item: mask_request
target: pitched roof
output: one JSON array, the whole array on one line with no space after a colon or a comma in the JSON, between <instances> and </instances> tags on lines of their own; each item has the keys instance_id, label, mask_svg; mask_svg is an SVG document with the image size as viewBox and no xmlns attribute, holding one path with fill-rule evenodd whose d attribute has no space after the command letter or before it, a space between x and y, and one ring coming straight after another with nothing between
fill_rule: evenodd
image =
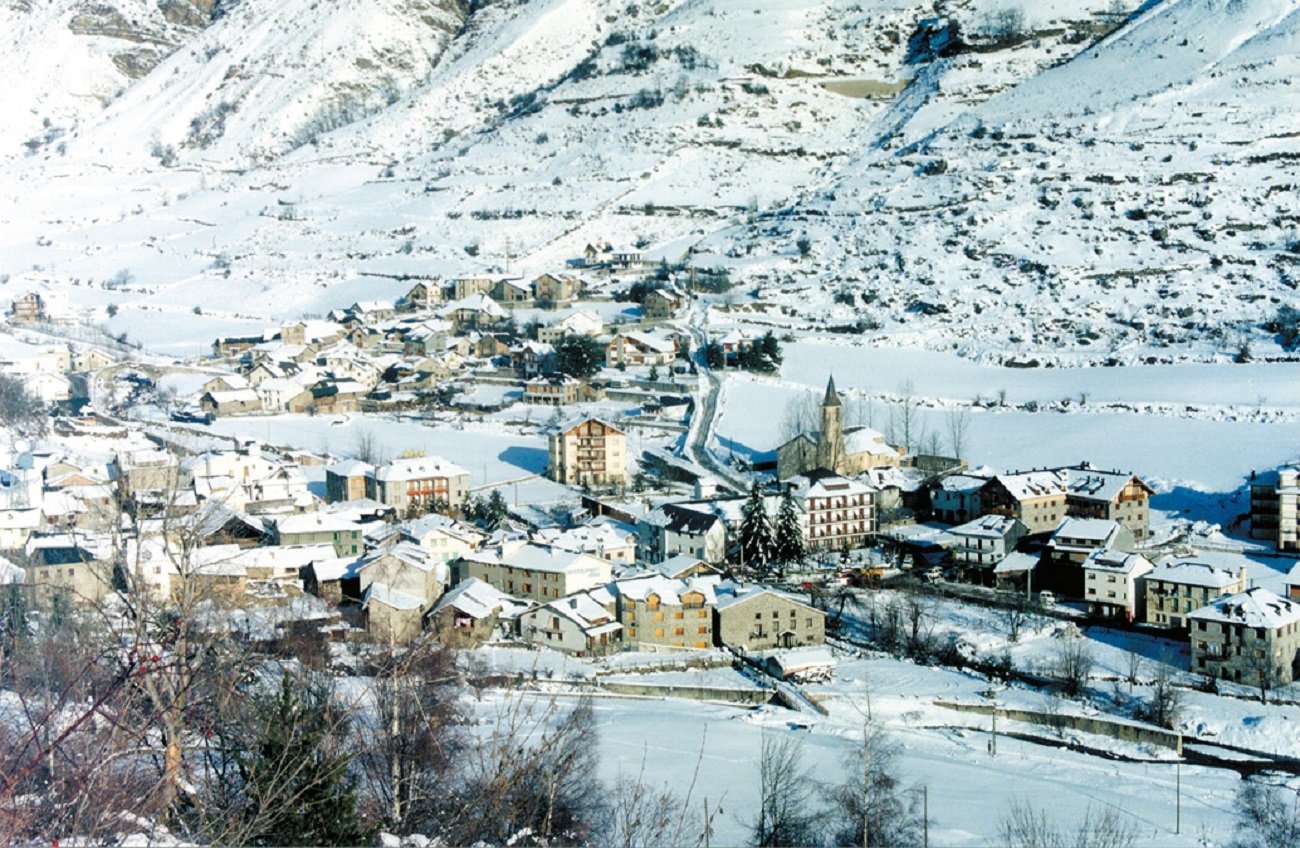
<instances>
[{"instance_id":1,"label":"pitched roof","mask_svg":"<svg viewBox=\"0 0 1300 848\"><path fill-rule=\"evenodd\" d=\"M375 473L375 478L382 482L397 482L409 480L469 475L466 470L440 457L417 457L397 459L379 468Z\"/></svg>"},{"instance_id":2,"label":"pitched roof","mask_svg":"<svg viewBox=\"0 0 1300 848\"><path fill-rule=\"evenodd\" d=\"M506 619L515 618L528 607L527 603L506 594L490 584L477 578L471 577L462 581L444 594L431 611L435 614L441 610L450 607L479 620L484 619L495 613Z\"/></svg>"},{"instance_id":3,"label":"pitched roof","mask_svg":"<svg viewBox=\"0 0 1300 848\"><path fill-rule=\"evenodd\" d=\"M997 515L985 515L961 525L950 528L948 531L951 535L976 538L1001 538L1010 533L1018 522L1018 519Z\"/></svg>"},{"instance_id":4,"label":"pitched roof","mask_svg":"<svg viewBox=\"0 0 1300 848\"><path fill-rule=\"evenodd\" d=\"M1263 587L1254 587L1243 592L1222 596L1209 604L1189 614L1189 618L1273 629L1300 621L1300 603L1281 597Z\"/></svg>"},{"instance_id":5,"label":"pitched roof","mask_svg":"<svg viewBox=\"0 0 1300 848\"><path fill-rule=\"evenodd\" d=\"M1162 559L1155 569L1148 574L1148 579L1190 586L1222 589L1236 582L1241 576L1240 571L1217 566L1205 561L1201 558L1194 555L1188 558L1174 557Z\"/></svg>"}]
</instances>

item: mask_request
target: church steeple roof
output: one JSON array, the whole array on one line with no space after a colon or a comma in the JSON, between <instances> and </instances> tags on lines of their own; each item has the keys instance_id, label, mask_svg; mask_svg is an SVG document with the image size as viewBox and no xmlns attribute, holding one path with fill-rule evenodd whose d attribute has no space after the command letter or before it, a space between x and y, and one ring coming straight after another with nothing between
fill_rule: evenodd
<instances>
[{"instance_id":1,"label":"church steeple roof","mask_svg":"<svg viewBox=\"0 0 1300 848\"><path fill-rule=\"evenodd\" d=\"M823 406L840 406L841 402L835 387L833 376L832 374L828 379L826 394L823 402Z\"/></svg>"}]
</instances>

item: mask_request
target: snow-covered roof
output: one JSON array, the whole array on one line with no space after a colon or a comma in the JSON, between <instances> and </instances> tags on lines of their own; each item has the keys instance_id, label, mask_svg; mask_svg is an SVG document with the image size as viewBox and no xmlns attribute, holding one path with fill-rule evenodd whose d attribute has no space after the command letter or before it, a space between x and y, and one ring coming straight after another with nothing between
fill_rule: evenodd
<instances>
[{"instance_id":1,"label":"snow-covered roof","mask_svg":"<svg viewBox=\"0 0 1300 848\"><path fill-rule=\"evenodd\" d=\"M1076 498L1108 502L1115 500L1134 477L1131 473L1099 470L1085 465L1060 469L1065 473L1067 480L1066 485L1069 495Z\"/></svg>"},{"instance_id":2,"label":"snow-covered roof","mask_svg":"<svg viewBox=\"0 0 1300 848\"><path fill-rule=\"evenodd\" d=\"M884 435L873 429L864 426L847 428L843 434L843 443L845 454L860 454L864 453L879 456L899 456L898 450L887 443Z\"/></svg>"},{"instance_id":3,"label":"snow-covered roof","mask_svg":"<svg viewBox=\"0 0 1300 848\"><path fill-rule=\"evenodd\" d=\"M617 334L625 339L643 348L659 353L673 353L676 348L675 342L669 338L646 332L634 331L625 331Z\"/></svg>"},{"instance_id":4,"label":"snow-covered roof","mask_svg":"<svg viewBox=\"0 0 1300 848\"><path fill-rule=\"evenodd\" d=\"M1035 570L1040 561L1038 557L1022 552L1011 552L993 568L993 574L1008 574L1029 572Z\"/></svg>"},{"instance_id":5,"label":"snow-covered roof","mask_svg":"<svg viewBox=\"0 0 1300 848\"><path fill-rule=\"evenodd\" d=\"M431 513L422 517L404 522L401 526L404 535L417 541L425 538L434 532L454 538L472 546L477 546L485 540L486 536L475 527L437 513Z\"/></svg>"},{"instance_id":6,"label":"snow-covered roof","mask_svg":"<svg viewBox=\"0 0 1300 848\"><path fill-rule=\"evenodd\" d=\"M256 391L250 388L243 389L223 390L215 390L207 393L216 404L235 403L259 403L260 399Z\"/></svg>"},{"instance_id":7,"label":"snow-covered roof","mask_svg":"<svg viewBox=\"0 0 1300 848\"><path fill-rule=\"evenodd\" d=\"M637 534L610 524L580 525L564 531L550 529L539 531L540 539L557 548L570 551L599 554L608 549L620 549L635 544Z\"/></svg>"},{"instance_id":8,"label":"snow-covered roof","mask_svg":"<svg viewBox=\"0 0 1300 848\"><path fill-rule=\"evenodd\" d=\"M1189 619L1236 624L1251 627L1263 627L1271 630L1300 621L1300 603L1281 597L1263 587L1255 587L1245 591L1217 598L1208 605L1189 614Z\"/></svg>"},{"instance_id":9,"label":"snow-covered roof","mask_svg":"<svg viewBox=\"0 0 1300 848\"><path fill-rule=\"evenodd\" d=\"M1042 470L1010 474L1000 474L996 478L1016 500L1025 500L1065 493L1067 477L1063 471Z\"/></svg>"},{"instance_id":10,"label":"snow-covered roof","mask_svg":"<svg viewBox=\"0 0 1300 848\"><path fill-rule=\"evenodd\" d=\"M1081 566L1085 569L1126 575L1149 572L1153 567L1150 561L1140 554L1111 550L1097 550L1090 554Z\"/></svg>"},{"instance_id":11,"label":"snow-covered roof","mask_svg":"<svg viewBox=\"0 0 1300 848\"><path fill-rule=\"evenodd\" d=\"M1187 557L1170 557L1162 559L1153 571L1149 573L1148 579L1183 585L1221 589L1233 584L1242 577L1243 571L1221 567L1210 562L1198 555ZM1291 580L1290 574L1287 581Z\"/></svg>"},{"instance_id":12,"label":"snow-covered roof","mask_svg":"<svg viewBox=\"0 0 1300 848\"><path fill-rule=\"evenodd\" d=\"M495 562L515 568L552 573L565 573L576 569L593 567L608 568L608 563L590 555L531 543L506 547L505 552L480 552L469 558L484 561Z\"/></svg>"},{"instance_id":13,"label":"snow-covered roof","mask_svg":"<svg viewBox=\"0 0 1300 848\"><path fill-rule=\"evenodd\" d=\"M336 558L315 561L310 566L318 583L340 580L357 576L362 561L361 557Z\"/></svg>"},{"instance_id":14,"label":"snow-covered roof","mask_svg":"<svg viewBox=\"0 0 1300 848\"><path fill-rule=\"evenodd\" d=\"M347 459L326 466L326 472L338 476L347 477L371 475L375 469L373 465L357 459Z\"/></svg>"},{"instance_id":15,"label":"snow-covered roof","mask_svg":"<svg viewBox=\"0 0 1300 848\"><path fill-rule=\"evenodd\" d=\"M623 430L604 419L588 415L578 415L563 420L547 429L547 433L567 433L576 428L589 422L596 422L617 433L622 434Z\"/></svg>"},{"instance_id":16,"label":"snow-covered roof","mask_svg":"<svg viewBox=\"0 0 1300 848\"><path fill-rule=\"evenodd\" d=\"M383 482L397 482L411 480L463 476L469 475L466 470L440 457L417 457L397 459L379 468L375 473L376 479Z\"/></svg>"},{"instance_id":17,"label":"snow-covered roof","mask_svg":"<svg viewBox=\"0 0 1300 848\"><path fill-rule=\"evenodd\" d=\"M868 494L874 491L872 488L852 479L833 474L820 473L797 476L791 480L794 486L794 494L800 498L821 498Z\"/></svg>"},{"instance_id":18,"label":"snow-covered roof","mask_svg":"<svg viewBox=\"0 0 1300 848\"><path fill-rule=\"evenodd\" d=\"M718 576L713 575L680 579L666 577L660 574L644 574L616 581L610 585L615 595L643 602L652 594L658 597L661 603L672 606L682 604L681 595L692 592L701 593L705 604L714 604L717 600L714 590L721 580Z\"/></svg>"},{"instance_id":19,"label":"snow-covered roof","mask_svg":"<svg viewBox=\"0 0 1300 848\"><path fill-rule=\"evenodd\" d=\"M279 534L286 535L320 532L341 533L359 529L359 522L347 514L334 512L317 511L278 517L274 523Z\"/></svg>"},{"instance_id":20,"label":"snow-covered roof","mask_svg":"<svg viewBox=\"0 0 1300 848\"><path fill-rule=\"evenodd\" d=\"M667 577L676 577L684 572L698 568L701 564L713 569L700 558L684 553L680 553L658 563L651 564L651 568Z\"/></svg>"},{"instance_id":21,"label":"snow-covered roof","mask_svg":"<svg viewBox=\"0 0 1300 848\"><path fill-rule=\"evenodd\" d=\"M765 587L750 585L746 586L730 581L726 581L715 585L714 590L716 601L716 609L721 610L740 605L764 595L769 595L807 608L822 614L804 601L793 598L787 595Z\"/></svg>"},{"instance_id":22,"label":"snow-covered roof","mask_svg":"<svg viewBox=\"0 0 1300 848\"><path fill-rule=\"evenodd\" d=\"M1003 538L1013 531L1019 519L997 515L985 515L961 525L950 528L948 532L955 536L978 538Z\"/></svg>"},{"instance_id":23,"label":"snow-covered roof","mask_svg":"<svg viewBox=\"0 0 1300 848\"><path fill-rule=\"evenodd\" d=\"M531 613L539 611L552 612L568 619L576 624L589 635L619 632L623 626L614 620L608 609L588 592L580 592L545 604L528 611Z\"/></svg>"},{"instance_id":24,"label":"snow-covered roof","mask_svg":"<svg viewBox=\"0 0 1300 848\"><path fill-rule=\"evenodd\" d=\"M388 558L393 558L404 564L426 572L432 571L442 563L430 556L428 552L411 542L402 541L381 550L374 551L366 555L360 567L364 569L373 565L378 561Z\"/></svg>"},{"instance_id":25,"label":"snow-covered roof","mask_svg":"<svg viewBox=\"0 0 1300 848\"><path fill-rule=\"evenodd\" d=\"M471 577L462 581L444 594L433 609L434 614L449 606L478 620L484 619L496 612L502 619L513 619L529 607L527 603L506 594L490 584L477 578Z\"/></svg>"},{"instance_id":26,"label":"snow-covered roof","mask_svg":"<svg viewBox=\"0 0 1300 848\"><path fill-rule=\"evenodd\" d=\"M1121 528L1118 522L1108 519L1101 519L1066 517L1053 534L1052 541L1054 545L1068 544L1077 542L1090 546L1099 546L1108 545Z\"/></svg>"},{"instance_id":27,"label":"snow-covered roof","mask_svg":"<svg viewBox=\"0 0 1300 848\"><path fill-rule=\"evenodd\" d=\"M21 583L25 581L25 571L8 560L0 556L0 585L5 585L11 583Z\"/></svg>"}]
</instances>

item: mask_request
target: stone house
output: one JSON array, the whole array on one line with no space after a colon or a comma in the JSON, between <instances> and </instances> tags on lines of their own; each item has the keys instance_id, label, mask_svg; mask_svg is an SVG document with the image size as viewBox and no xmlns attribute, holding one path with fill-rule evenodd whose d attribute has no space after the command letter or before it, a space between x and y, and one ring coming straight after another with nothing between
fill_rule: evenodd
<instances>
[{"instance_id":1,"label":"stone house","mask_svg":"<svg viewBox=\"0 0 1300 848\"><path fill-rule=\"evenodd\" d=\"M1049 589L1071 597L1082 597L1084 588L1083 564L1093 552L1109 550L1128 552L1134 550L1132 535L1126 527L1113 520L1065 518L1047 543L1039 572L1041 579L1040 589Z\"/></svg>"},{"instance_id":2,"label":"stone house","mask_svg":"<svg viewBox=\"0 0 1300 848\"><path fill-rule=\"evenodd\" d=\"M650 320L664 320L672 318L682 307L685 303L685 298L678 292L672 289L656 288L646 294L642 305L644 317Z\"/></svg>"},{"instance_id":3,"label":"stone house","mask_svg":"<svg viewBox=\"0 0 1300 848\"><path fill-rule=\"evenodd\" d=\"M497 280L490 292L490 296L500 304L510 306L518 306L531 303L533 296L531 286L518 278L507 278Z\"/></svg>"},{"instance_id":4,"label":"stone house","mask_svg":"<svg viewBox=\"0 0 1300 848\"><path fill-rule=\"evenodd\" d=\"M334 503L357 500L368 497L368 481L373 475L376 468L368 463L357 460L344 460L327 466L325 470L326 494L326 503Z\"/></svg>"},{"instance_id":5,"label":"stone house","mask_svg":"<svg viewBox=\"0 0 1300 848\"><path fill-rule=\"evenodd\" d=\"M585 592L554 600L532 608L519 617L519 629L521 637L530 644L582 656L599 656L619 649L621 645L621 625L602 601L607 601L607 593L600 591L601 598L592 597L594 593Z\"/></svg>"},{"instance_id":6,"label":"stone house","mask_svg":"<svg viewBox=\"0 0 1300 848\"><path fill-rule=\"evenodd\" d=\"M1031 535L1050 532L1066 517L1067 477L1063 472L1044 470L1038 471L997 475L980 488L978 495L981 508L985 514L996 514L1018 519Z\"/></svg>"},{"instance_id":7,"label":"stone house","mask_svg":"<svg viewBox=\"0 0 1300 848\"><path fill-rule=\"evenodd\" d=\"M256 391L250 388L228 391L210 391L204 392L199 401L199 406L202 411L217 416L244 414L261 411L263 407L263 401Z\"/></svg>"},{"instance_id":8,"label":"stone house","mask_svg":"<svg viewBox=\"0 0 1300 848\"><path fill-rule=\"evenodd\" d=\"M408 643L422 631L424 613L429 610L448 585L448 570L446 565L432 557L417 546L408 542L400 542L388 548L368 554L357 569L367 628L372 638L379 642Z\"/></svg>"},{"instance_id":9,"label":"stone house","mask_svg":"<svg viewBox=\"0 0 1300 848\"><path fill-rule=\"evenodd\" d=\"M546 273L536 278L533 282L533 295L536 301L558 305L570 302L580 294L583 288L582 280L575 276L567 274L556 274Z\"/></svg>"},{"instance_id":10,"label":"stone house","mask_svg":"<svg viewBox=\"0 0 1300 848\"><path fill-rule=\"evenodd\" d=\"M519 616L528 609L529 605L502 592L484 581L468 577L446 592L435 605L428 615L428 625L442 643L456 647L473 647L491 638L500 624L513 629Z\"/></svg>"},{"instance_id":11,"label":"stone house","mask_svg":"<svg viewBox=\"0 0 1300 848\"><path fill-rule=\"evenodd\" d=\"M46 305L44 300L38 292L28 292L12 300L11 313L11 322L17 324L47 321Z\"/></svg>"},{"instance_id":12,"label":"stone house","mask_svg":"<svg viewBox=\"0 0 1300 848\"><path fill-rule=\"evenodd\" d=\"M578 402L581 381L568 375L556 373L537 377L526 382L523 400L528 403L555 406L571 404Z\"/></svg>"},{"instance_id":13,"label":"stone house","mask_svg":"<svg viewBox=\"0 0 1300 848\"><path fill-rule=\"evenodd\" d=\"M572 335L599 336L604 330L604 323L598 314L585 310L578 310L566 316L555 323L538 328L538 337L539 341L553 344L565 336Z\"/></svg>"},{"instance_id":14,"label":"stone house","mask_svg":"<svg viewBox=\"0 0 1300 848\"><path fill-rule=\"evenodd\" d=\"M659 648L706 649L714 647L713 620L716 601L713 590L718 581L717 577L675 579L653 574L624 579L611 584L610 589L616 600L618 617L621 624L624 643L635 650L654 650Z\"/></svg>"},{"instance_id":15,"label":"stone house","mask_svg":"<svg viewBox=\"0 0 1300 848\"><path fill-rule=\"evenodd\" d=\"M1145 621L1152 625L1176 630L1186 628L1191 613L1208 605L1221 596L1246 591L1248 584L1244 563L1236 558L1229 559L1220 554L1200 553L1161 559L1153 570L1145 576L1146 604Z\"/></svg>"},{"instance_id":16,"label":"stone house","mask_svg":"<svg viewBox=\"0 0 1300 848\"><path fill-rule=\"evenodd\" d=\"M714 630L716 644L746 651L755 651L825 644L825 613L806 604L766 588L739 586L733 583L722 583L715 590L716 600Z\"/></svg>"},{"instance_id":17,"label":"stone house","mask_svg":"<svg viewBox=\"0 0 1300 848\"><path fill-rule=\"evenodd\" d=\"M1188 616L1192 658L1189 670L1215 678L1251 685L1284 685L1295 679L1300 661L1300 602L1280 597L1266 589L1255 587L1238 593L1221 596Z\"/></svg>"}]
</instances>

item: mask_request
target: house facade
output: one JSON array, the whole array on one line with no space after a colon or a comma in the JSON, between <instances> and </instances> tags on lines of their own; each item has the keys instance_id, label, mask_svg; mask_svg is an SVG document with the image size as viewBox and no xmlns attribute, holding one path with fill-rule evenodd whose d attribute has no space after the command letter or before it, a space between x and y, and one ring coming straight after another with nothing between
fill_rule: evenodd
<instances>
[{"instance_id":1,"label":"house facade","mask_svg":"<svg viewBox=\"0 0 1300 848\"><path fill-rule=\"evenodd\" d=\"M590 417L562 423L551 429L548 435L548 458L547 477L560 483L574 486L622 484L626 482L626 438L623 431L600 419Z\"/></svg>"},{"instance_id":2,"label":"house facade","mask_svg":"<svg viewBox=\"0 0 1300 848\"><path fill-rule=\"evenodd\" d=\"M825 644L825 613L808 605L767 589L723 583L715 591L716 598L714 631L717 644L749 651L755 651Z\"/></svg>"},{"instance_id":3,"label":"house facade","mask_svg":"<svg viewBox=\"0 0 1300 848\"><path fill-rule=\"evenodd\" d=\"M1265 589L1257 587L1215 599L1212 603L1191 613L1188 618L1191 647L1191 671L1247 685L1284 685L1295 679L1300 661L1300 603L1277 595Z\"/></svg>"},{"instance_id":4,"label":"house facade","mask_svg":"<svg viewBox=\"0 0 1300 848\"><path fill-rule=\"evenodd\" d=\"M1244 565L1229 568L1215 561L1214 555L1192 555L1163 558L1153 570L1146 575L1145 584L1146 601L1145 620L1155 626L1177 630L1187 628L1190 613L1209 605L1219 597L1245 591L1248 587Z\"/></svg>"},{"instance_id":5,"label":"house facade","mask_svg":"<svg viewBox=\"0 0 1300 848\"><path fill-rule=\"evenodd\" d=\"M792 494L805 516L805 540L810 551L837 551L865 547L876 532L875 489L856 481L833 473L818 471L792 479Z\"/></svg>"},{"instance_id":6,"label":"house facade","mask_svg":"<svg viewBox=\"0 0 1300 848\"><path fill-rule=\"evenodd\" d=\"M1297 529L1300 516L1300 466L1289 466L1260 474L1253 474L1250 483L1250 537L1271 542L1279 552L1300 552L1300 534Z\"/></svg>"},{"instance_id":7,"label":"house facade","mask_svg":"<svg viewBox=\"0 0 1300 848\"><path fill-rule=\"evenodd\" d=\"M617 581L612 585L624 643L635 650L680 649L707 649L714 647L713 626L715 599L712 587L718 583L716 578L674 580L656 574Z\"/></svg>"},{"instance_id":8,"label":"house facade","mask_svg":"<svg viewBox=\"0 0 1300 848\"><path fill-rule=\"evenodd\" d=\"M379 468L368 478L367 497L394 508L401 516L416 511L431 512L436 505L445 504L447 509L460 510L469 494L469 473L464 469L439 457L410 457L396 460Z\"/></svg>"},{"instance_id":9,"label":"house facade","mask_svg":"<svg viewBox=\"0 0 1300 848\"><path fill-rule=\"evenodd\" d=\"M1111 550L1098 550L1089 555L1083 564L1084 582L1084 598L1090 615L1121 619L1128 622L1142 620L1146 610L1145 577L1155 566L1141 554Z\"/></svg>"}]
</instances>

